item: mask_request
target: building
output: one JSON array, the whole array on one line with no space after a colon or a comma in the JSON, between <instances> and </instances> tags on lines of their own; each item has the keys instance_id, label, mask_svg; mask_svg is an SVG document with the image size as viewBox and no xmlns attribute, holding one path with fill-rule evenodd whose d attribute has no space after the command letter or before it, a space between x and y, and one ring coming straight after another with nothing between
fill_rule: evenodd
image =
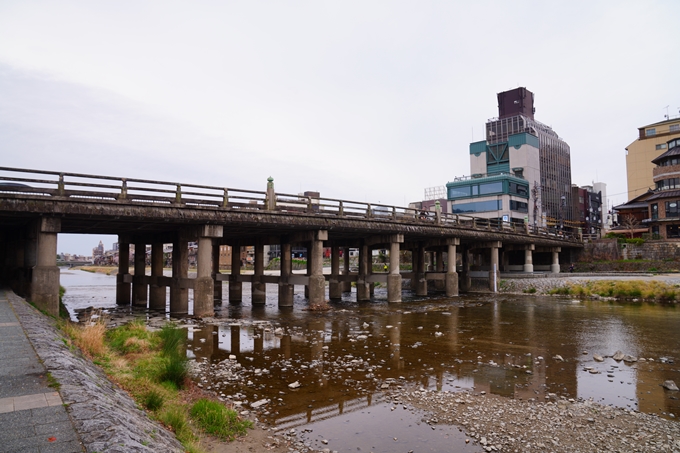
<instances>
[{"instance_id":1,"label":"building","mask_svg":"<svg viewBox=\"0 0 680 453\"><path fill-rule=\"evenodd\" d=\"M665 152L651 161L657 166L653 169L652 176L655 187L654 194L645 199L648 205L648 217L641 223L648 226L653 236L663 239L680 239L680 137L666 142Z\"/></svg>"},{"instance_id":2,"label":"building","mask_svg":"<svg viewBox=\"0 0 680 453\"><path fill-rule=\"evenodd\" d=\"M680 138L680 116L672 119L667 119L661 122L651 124L638 128L639 135L637 139L626 148L627 185L629 201L655 187L653 173L655 166L652 161L666 150L668 141Z\"/></svg>"},{"instance_id":3,"label":"building","mask_svg":"<svg viewBox=\"0 0 680 453\"><path fill-rule=\"evenodd\" d=\"M601 238L603 228L604 230L603 213L606 214L606 185L603 183L596 183L591 186L585 186L579 187L575 185L572 186L572 217L574 222L577 222L577 227L580 228L583 235L592 238Z\"/></svg>"},{"instance_id":4,"label":"building","mask_svg":"<svg viewBox=\"0 0 680 453\"><path fill-rule=\"evenodd\" d=\"M479 217L496 218L508 221L528 222L532 225L558 227L570 226L573 215L572 210L570 147L551 128L535 120L534 94L523 87L497 94L499 115L486 123L486 140L470 144L470 166L471 176L459 178L447 184L447 192L451 213L469 213Z\"/></svg>"}]
</instances>

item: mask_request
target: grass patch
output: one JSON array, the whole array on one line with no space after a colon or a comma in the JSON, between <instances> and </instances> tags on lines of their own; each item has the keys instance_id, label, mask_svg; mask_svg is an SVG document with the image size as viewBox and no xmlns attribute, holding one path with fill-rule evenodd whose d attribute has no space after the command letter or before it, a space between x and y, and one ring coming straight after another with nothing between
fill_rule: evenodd
<instances>
[{"instance_id":1,"label":"grass patch","mask_svg":"<svg viewBox=\"0 0 680 453\"><path fill-rule=\"evenodd\" d=\"M552 289L549 294L568 295L572 295L582 297L592 297L594 294L602 297L611 297L619 299L638 299L669 302L676 302L678 299L678 294L677 287L668 284L664 282L656 281L624 280L619 281L609 280L598 280L596 281L590 281L583 284L569 284L559 288Z\"/></svg>"},{"instance_id":2,"label":"grass patch","mask_svg":"<svg viewBox=\"0 0 680 453\"><path fill-rule=\"evenodd\" d=\"M46 377L48 384L49 387L53 388L58 391L60 389L61 385L54 377L50 372L46 372Z\"/></svg>"},{"instance_id":3,"label":"grass patch","mask_svg":"<svg viewBox=\"0 0 680 453\"><path fill-rule=\"evenodd\" d=\"M156 411L162 407L164 403L164 398L162 394L158 391L152 389L145 394L143 398L143 403L146 408L153 411Z\"/></svg>"},{"instance_id":4,"label":"grass patch","mask_svg":"<svg viewBox=\"0 0 680 453\"><path fill-rule=\"evenodd\" d=\"M240 420L237 413L233 410L229 409L222 404L218 402L205 399L200 399L195 402L190 411L191 416L195 419L204 431L223 439L232 440L238 435L245 435L248 428L252 428L252 422L248 420Z\"/></svg>"},{"instance_id":5,"label":"grass patch","mask_svg":"<svg viewBox=\"0 0 680 453\"><path fill-rule=\"evenodd\" d=\"M537 291L538 290L534 287L530 287L522 291L525 293L531 294L535 294Z\"/></svg>"},{"instance_id":6,"label":"grass patch","mask_svg":"<svg viewBox=\"0 0 680 453\"><path fill-rule=\"evenodd\" d=\"M80 324L68 322L59 323L62 329L70 338L71 343L78 347L106 372L110 379L127 391L135 400L139 406L147 409L150 417L159 421L174 432L177 438L189 453L202 453L197 444L197 423L191 423L190 413L197 393L191 389L183 390L192 382L188 380L188 362L186 356L186 330L170 324L157 331L150 331L142 321L135 321L122 326L105 330L106 320L95 316L90 322ZM231 440L236 436L245 433L245 429L251 426L250 422L240 420L237 413L232 411L227 418L234 433L226 436ZM139 440L153 447L155 439L151 435L146 439Z\"/></svg>"}]
</instances>

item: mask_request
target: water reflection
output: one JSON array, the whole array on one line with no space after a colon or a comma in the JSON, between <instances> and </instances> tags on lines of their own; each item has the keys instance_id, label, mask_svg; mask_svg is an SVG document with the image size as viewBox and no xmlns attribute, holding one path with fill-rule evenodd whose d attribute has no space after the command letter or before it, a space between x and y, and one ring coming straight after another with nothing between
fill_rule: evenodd
<instances>
[{"instance_id":1,"label":"water reflection","mask_svg":"<svg viewBox=\"0 0 680 453\"><path fill-rule=\"evenodd\" d=\"M531 296L473 295L452 299L420 299L404 294L405 303L388 305L378 288L375 302L357 304L352 297L334 305L332 312L308 312L301 288L296 288L294 309L279 311L274 287L264 307L252 308L247 297L236 307L225 302L216 315L226 320L218 325L190 329L188 355L216 364L234 355L244 379L230 381L215 379L207 385L226 398L250 402L266 398L271 400L262 416L272 423L283 426L304 423L344 413L351 408L380 407L384 384L422 387L454 391L466 389L516 398L542 400L551 393L570 398L592 398L598 402L659 414L680 414L677 396L659 385L670 378L680 384L680 373L675 363L680 349L680 312L675 305L625 304L595 301L581 302L567 299ZM115 313L115 278L88 274L96 283L85 279L67 287L66 305L71 309L100 304ZM612 355L616 350L648 360L628 363L607 358L601 363L593 360L593 354ZM287 385L298 380L302 387L292 391Z\"/></svg>"}]
</instances>

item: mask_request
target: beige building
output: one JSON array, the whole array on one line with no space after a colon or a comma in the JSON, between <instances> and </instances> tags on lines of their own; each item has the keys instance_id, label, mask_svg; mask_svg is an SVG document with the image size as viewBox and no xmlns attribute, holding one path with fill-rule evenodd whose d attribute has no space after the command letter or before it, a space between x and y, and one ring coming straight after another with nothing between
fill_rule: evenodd
<instances>
[{"instance_id":1,"label":"beige building","mask_svg":"<svg viewBox=\"0 0 680 453\"><path fill-rule=\"evenodd\" d=\"M668 141L680 136L680 118L674 118L638 128L639 132L639 138L629 145L626 149L627 183L628 193L628 201L656 187L652 177L655 165L652 161L666 151Z\"/></svg>"}]
</instances>

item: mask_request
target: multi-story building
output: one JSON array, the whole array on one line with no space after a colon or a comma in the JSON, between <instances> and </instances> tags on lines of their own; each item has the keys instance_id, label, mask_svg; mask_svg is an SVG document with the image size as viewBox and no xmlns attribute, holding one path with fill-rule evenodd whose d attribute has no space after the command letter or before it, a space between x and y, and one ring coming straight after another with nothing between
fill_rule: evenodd
<instances>
[{"instance_id":1,"label":"multi-story building","mask_svg":"<svg viewBox=\"0 0 680 453\"><path fill-rule=\"evenodd\" d=\"M549 127L535 120L534 94L523 87L497 94L498 100L499 116L488 121L486 125L486 140L470 144L470 161L471 177L459 178L447 184L450 212L469 213L479 217L494 218L510 221L527 221L532 225L561 227L572 220L570 147Z\"/></svg>"},{"instance_id":2,"label":"multi-story building","mask_svg":"<svg viewBox=\"0 0 680 453\"><path fill-rule=\"evenodd\" d=\"M604 183L598 183L591 186L572 186L572 217L585 236L598 238L601 237L601 232L604 226L603 221L603 212L606 212L606 191L603 195L603 189Z\"/></svg>"},{"instance_id":3,"label":"multi-story building","mask_svg":"<svg viewBox=\"0 0 680 453\"><path fill-rule=\"evenodd\" d=\"M633 199L655 187L653 172L655 167L653 160L667 149L668 141L680 137L680 118L667 119L661 122L651 124L638 128L639 137L626 148L627 185L628 191L628 201Z\"/></svg>"},{"instance_id":4,"label":"multi-story building","mask_svg":"<svg viewBox=\"0 0 680 453\"><path fill-rule=\"evenodd\" d=\"M641 223L650 227L651 233L664 239L680 239L680 137L665 143L667 151L651 161L657 166L653 169L652 176L656 192L645 199L648 205L648 218Z\"/></svg>"}]
</instances>

